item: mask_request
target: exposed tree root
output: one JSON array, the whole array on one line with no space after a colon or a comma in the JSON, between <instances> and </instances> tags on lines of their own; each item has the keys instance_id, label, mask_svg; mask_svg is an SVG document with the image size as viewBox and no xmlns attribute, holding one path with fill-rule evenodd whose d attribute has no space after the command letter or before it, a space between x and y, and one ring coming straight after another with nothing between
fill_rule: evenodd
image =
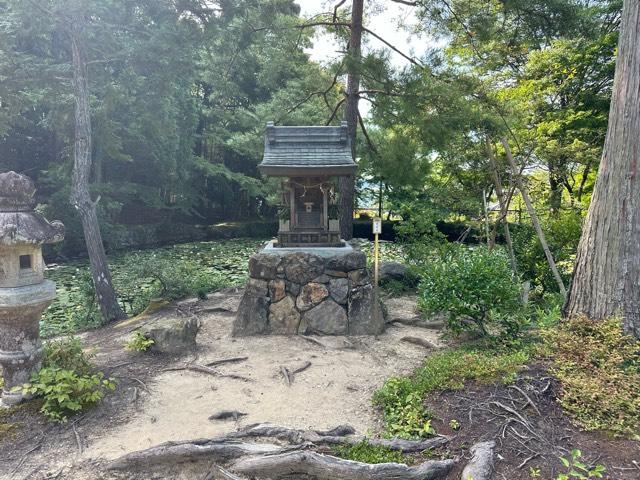
<instances>
[{"instance_id":1,"label":"exposed tree root","mask_svg":"<svg viewBox=\"0 0 640 480\"><path fill-rule=\"evenodd\" d=\"M293 451L280 454L242 458L232 464L231 470L239 474L257 478L267 478L271 479L290 478L294 476L307 477L322 480L418 480L443 479L455 463L455 460L438 460L428 461L415 467L394 463L370 464L346 460L310 451Z\"/></svg>"},{"instance_id":2,"label":"exposed tree root","mask_svg":"<svg viewBox=\"0 0 640 480\"><path fill-rule=\"evenodd\" d=\"M268 424L255 424L221 438L178 442L169 442L144 450L128 454L113 461L107 465L107 469L123 471L145 469L161 465L173 465L187 462L206 461L215 464L209 472L210 478L233 478L237 474L250 477L274 479L295 476L295 478L372 480L381 479L418 479L425 480L443 478L455 464L455 460L430 461L415 467L397 463L371 464L350 461L312 451L314 447L330 445L360 443L365 437L354 435L355 431L351 426L343 425L327 431L299 430ZM421 441L368 439L371 444L384 446L409 453L441 446L449 440L445 436ZM272 438L288 444L284 446L271 443L243 443L242 438ZM222 469L221 464L230 471Z\"/></svg>"},{"instance_id":3,"label":"exposed tree root","mask_svg":"<svg viewBox=\"0 0 640 480\"><path fill-rule=\"evenodd\" d=\"M391 439L377 439L354 435L355 431L350 425L342 425L328 431L299 430L265 423L251 425L227 436L231 438L246 438L250 437L273 438L286 441L293 444L298 443L311 443L318 445L356 444L366 439L370 444L383 446L406 453L413 453L442 446L447 443L449 438L442 436L416 441L406 440L397 438Z\"/></svg>"},{"instance_id":4,"label":"exposed tree root","mask_svg":"<svg viewBox=\"0 0 640 480\"><path fill-rule=\"evenodd\" d=\"M471 459L464 469L461 475L461 480L492 480L494 469L494 450L496 445L494 441L488 441L474 444L470 450L472 455Z\"/></svg>"},{"instance_id":5,"label":"exposed tree root","mask_svg":"<svg viewBox=\"0 0 640 480\"><path fill-rule=\"evenodd\" d=\"M169 463L174 464L195 461L205 458L209 461L221 463L249 455L263 455L281 453L291 450L277 445L239 442L227 439L217 440L205 439L191 441L179 442L167 442L157 446L125 455L107 464L107 470L127 470L137 468L146 468L156 465Z\"/></svg>"}]
</instances>

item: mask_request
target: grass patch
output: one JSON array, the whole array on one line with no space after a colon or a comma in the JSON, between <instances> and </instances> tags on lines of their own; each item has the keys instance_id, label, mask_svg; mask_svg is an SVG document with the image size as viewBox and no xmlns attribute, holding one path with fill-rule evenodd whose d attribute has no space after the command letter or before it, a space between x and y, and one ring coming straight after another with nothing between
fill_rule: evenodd
<instances>
[{"instance_id":1,"label":"grass patch","mask_svg":"<svg viewBox=\"0 0 640 480\"><path fill-rule=\"evenodd\" d=\"M582 316L562 322L554 329L544 331L545 351L552 361L551 372L559 379L562 389L559 401L563 408L572 415L580 426L586 430L605 430L617 436L627 436L640 440L640 344L634 338L623 333L620 319L616 318L602 321L592 321Z\"/></svg>"},{"instance_id":2,"label":"grass patch","mask_svg":"<svg viewBox=\"0 0 640 480\"><path fill-rule=\"evenodd\" d=\"M372 445L366 439L354 445L338 445L333 447L332 451L334 455L344 459L373 464L393 462L398 463L406 463L406 460L400 451L377 445Z\"/></svg>"},{"instance_id":3,"label":"grass patch","mask_svg":"<svg viewBox=\"0 0 640 480\"><path fill-rule=\"evenodd\" d=\"M476 381L489 384L498 381L509 383L515 380L517 373L526 364L530 357L530 348L494 350L459 348L437 353L426 359L424 366L409 377L394 377L387 380L383 386L374 394L374 404L382 408L384 416L386 436L408 438L425 438L435 433L430 423L432 415L424 406L424 395L434 391L463 389L466 381Z\"/></svg>"}]
</instances>

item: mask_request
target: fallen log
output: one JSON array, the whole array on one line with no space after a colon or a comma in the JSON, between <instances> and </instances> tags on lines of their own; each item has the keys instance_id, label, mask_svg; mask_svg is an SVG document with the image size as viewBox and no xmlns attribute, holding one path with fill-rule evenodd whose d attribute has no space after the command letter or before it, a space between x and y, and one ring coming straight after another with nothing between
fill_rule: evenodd
<instances>
[{"instance_id":1,"label":"fallen log","mask_svg":"<svg viewBox=\"0 0 640 480\"><path fill-rule=\"evenodd\" d=\"M404 464L394 463L370 464L352 461L308 451L298 451L278 454L241 458L232 464L230 470L237 474L258 478L267 478L272 479L289 478L294 475L305 476L319 480L432 480L444 478L455 464L455 460L432 460L415 467L410 467Z\"/></svg>"},{"instance_id":2,"label":"fallen log","mask_svg":"<svg viewBox=\"0 0 640 480\"><path fill-rule=\"evenodd\" d=\"M168 463L172 464L195 461L204 458L214 463L232 460L249 455L261 455L281 453L291 450L277 445L269 444L244 443L227 439L201 439L192 441L176 442L167 442L151 448L130 453L116 459L107 465L107 470L127 470L133 468L146 468L156 465Z\"/></svg>"},{"instance_id":3,"label":"fallen log","mask_svg":"<svg viewBox=\"0 0 640 480\"><path fill-rule=\"evenodd\" d=\"M470 450L472 455L471 459L464 469L461 475L461 480L489 480L493 479L494 463L494 457L495 441L487 441L473 445Z\"/></svg>"}]
</instances>

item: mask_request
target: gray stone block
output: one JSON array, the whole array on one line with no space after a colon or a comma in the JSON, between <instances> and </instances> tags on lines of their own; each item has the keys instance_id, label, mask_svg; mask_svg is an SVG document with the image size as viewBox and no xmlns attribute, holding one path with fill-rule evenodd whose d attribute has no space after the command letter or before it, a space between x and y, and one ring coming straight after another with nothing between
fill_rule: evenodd
<instances>
[{"instance_id":1,"label":"gray stone block","mask_svg":"<svg viewBox=\"0 0 640 480\"><path fill-rule=\"evenodd\" d=\"M290 296L286 296L285 298L276 303L271 304L269 308L269 322L270 332L274 334L293 335L297 333L300 323L300 313L296 310L294 298Z\"/></svg>"},{"instance_id":2,"label":"gray stone block","mask_svg":"<svg viewBox=\"0 0 640 480\"><path fill-rule=\"evenodd\" d=\"M265 334L269 333L268 315L269 301L268 297L260 296L252 296L245 293L241 301L233 326L233 336L243 336Z\"/></svg>"},{"instance_id":3,"label":"gray stone block","mask_svg":"<svg viewBox=\"0 0 640 480\"><path fill-rule=\"evenodd\" d=\"M344 255L339 255L332 257L327 260L326 268L329 270L345 271L346 272L359 269L366 267L366 258L365 254L359 251L353 251Z\"/></svg>"},{"instance_id":4,"label":"gray stone block","mask_svg":"<svg viewBox=\"0 0 640 480\"><path fill-rule=\"evenodd\" d=\"M328 299L303 314L303 322L298 333L305 334L336 335L346 335L348 331L348 320L347 315L343 307L339 305L331 299Z\"/></svg>"},{"instance_id":5,"label":"gray stone block","mask_svg":"<svg viewBox=\"0 0 640 480\"><path fill-rule=\"evenodd\" d=\"M250 277L254 278L270 280L276 278L281 259L278 255L259 253L252 256L249 260L249 271Z\"/></svg>"},{"instance_id":6,"label":"gray stone block","mask_svg":"<svg viewBox=\"0 0 640 480\"><path fill-rule=\"evenodd\" d=\"M345 278L337 278L331 280L329 284L329 291L333 300L340 304L344 304L347 302L349 291L349 281Z\"/></svg>"},{"instance_id":7,"label":"gray stone block","mask_svg":"<svg viewBox=\"0 0 640 480\"><path fill-rule=\"evenodd\" d=\"M349 319L349 334L354 335L376 335L384 332L385 323L381 308L373 287L369 284L352 290L349 295L348 305Z\"/></svg>"},{"instance_id":8,"label":"gray stone block","mask_svg":"<svg viewBox=\"0 0 640 480\"><path fill-rule=\"evenodd\" d=\"M320 257L312 254L301 252L297 252L284 257L283 264L287 280L300 284L305 284L324 273L324 260Z\"/></svg>"},{"instance_id":9,"label":"gray stone block","mask_svg":"<svg viewBox=\"0 0 640 480\"><path fill-rule=\"evenodd\" d=\"M174 354L183 353L196 347L196 337L199 330L198 320L194 317L184 318L168 317L170 318L162 318L152 324L144 326L140 330L144 336L154 341L151 347L151 351Z\"/></svg>"}]
</instances>

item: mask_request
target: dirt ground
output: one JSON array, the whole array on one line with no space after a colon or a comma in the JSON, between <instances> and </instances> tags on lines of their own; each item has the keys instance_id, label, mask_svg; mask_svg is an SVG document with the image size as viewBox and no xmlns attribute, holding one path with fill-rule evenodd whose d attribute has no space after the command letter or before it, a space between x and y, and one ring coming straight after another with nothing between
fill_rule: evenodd
<instances>
[{"instance_id":1,"label":"dirt ground","mask_svg":"<svg viewBox=\"0 0 640 480\"><path fill-rule=\"evenodd\" d=\"M497 444L496 451L495 480L506 480L555 479L559 473L567 473L559 457L570 458L570 451L577 448L583 453L579 460L591 468L600 464L607 468L603 478L611 480L640 480L640 442L608 438L602 433L581 431L555 401L561 390L555 379L548 375L544 365L533 365L519 374L517 381L510 385L497 384L489 385L467 384L463 391L448 391L430 395L424 405L437 416L432 423L438 433L453 436L442 455L466 457L468 446L480 441L495 440ZM461 462L450 474L450 478L458 478L465 462ZM450 427L452 419L460 425L455 431ZM538 472L538 477L533 476L532 472Z\"/></svg>"},{"instance_id":2,"label":"dirt ground","mask_svg":"<svg viewBox=\"0 0 640 480\"><path fill-rule=\"evenodd\" d=\"M131 480L211 478L194 464L174 471L145 471L112 476L102 474L104 464L114 458L165 442L217 437L254 423L268 422L292 428L326 430L342 424L351 424L359 434L374 435L381 433L381 417L371 404L372 393L390 376L410 374L434 350L403 341L403 337L417 337L441 347L439 321L423 322L415 311L415 300L410 297L387 299L388 320L394 320L380 337L289 337L279 336L231 338L231 326L241 293L234 289L210 295L207 300L187 300L121 324L82 334L83 342L96 351L96 366L118 381L117 390L94 408L62 425L47 423L37 411L37 401L0 414L0 427L10 425L10 429L0 429L0 480L31 480L58 479L91 480L114 478ZM447 478L458 480L472 444L485 440L496 440L496 480L554 479L562 466L558 457L577 447L583 451L582 461L591 465L602 464L607 467L606 480L640 480L640 443L610 439L601 434L581 432L556 403L559 387L540 364L523 372L514 386L469 384L463 391L437 393L426 398L425 405L434 415L433 425L438 433L451 436L451 442L434 456L463 459ZM196 350L180 356L128 352L122 347L136 327L169 316L194 316L202 321ZM235 356L247 359L218 366L215 375L179 369L188 364L203 365ZM210 415L229 409L246 414L235 420L209 420ZM281 366L293 371L311 362L309 367L295 375L289 387L281 374ZM456 420L460 427L452 430L450 420ZM540 470L536 478L530 469Z\"/></svg>"},{"instance_id":3,"label":"dirt ground","mask_svg":"<svg viewBox=\"0 0 640 480\"><path fill-rule=\"evenodd\" d=\"M21 408L6 421L23 426L0 442L0 479L82 478L72 466L95 464L164 442L218 436L252 423L269 422L295 428L328 429L348 422L358 433L374 435L380 431L380 417L371 405L372 394L390 376L408 374L421 364L428 350L421 346L401 341L404 336L420 337L436 345L440 344L438 330L393 323L380 337L316 337L312 338L275 336L238 338L230 337L231 326L240 296L239 290L210 295L205 301L188 300L136 320L81 335L86 345L96 351L95 365L118 380L118 389L97 407L63 425L49 425L36 414L34 404ZM197 350L177 358L157 354L128 352L122 347L137 326L167 315L196 315L201 321ZM229 357L248 357L245 361L216 366L219 375L183 370L167 370L193 363L202 365ZM235 410L245 414L237 420L209 420L210 415L223 410ZM295 375L292 385L287 385L281 373L282 365L292 371L310 361L312 366Z\"/></svg>"}]
</instances>

